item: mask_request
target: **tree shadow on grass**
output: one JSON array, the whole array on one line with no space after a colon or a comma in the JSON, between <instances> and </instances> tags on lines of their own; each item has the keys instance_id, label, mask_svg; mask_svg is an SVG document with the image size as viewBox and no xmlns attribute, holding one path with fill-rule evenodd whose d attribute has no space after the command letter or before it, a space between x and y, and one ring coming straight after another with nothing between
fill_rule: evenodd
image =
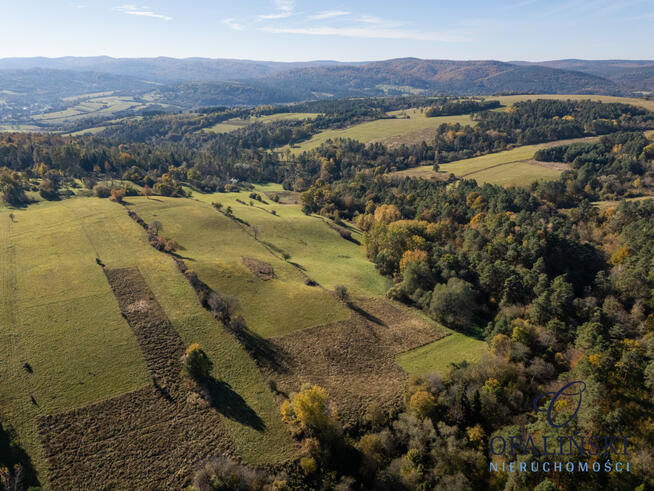
<instances>
[{"instance_id":1,"label":"tree shadow on grass","mask_svg":"<svg viewBox=\"0 0 654 491\"><path fill-rule=\"evenodd\" d=\"M9 478L12 480L22 480L22 485L26 488L30 486L38 487L40 484L38 479L30 457L23 448L11 440L15 440L14 432L9 428L4 428L0 421L0 469L5 465L9 470ZM18 465L22 466L22 472L15 467ZM22 476L18 475L22 473Z\"/></svg>"},{"instance_id":2,"label":"tree shadow on grass","mask_svg":"<svg viewBox=\"0 0 654 491\"><path fill-rule=\"evenodd\" d=\"M369 321L381 326L386 326L384 321L363 309L352 302L347 302L347 306L352 310L362 316Z\"/></svg>"},{"instance_id":3,"label":"tree shadow on grass","mask_svg":"<svg viewBox=\"0 0 654 491\"><path fill-rule=\"evenodd\" d=\"M212 407L213 407L224 416L240 423L251 427L257 431L261 432L265 431L266 427L265 423L240 395L234 391L228 383L211 378L207 381L207 387L210 395Z\"/></svg>"},{"instance_id":4,"label":"tree shadow on grass","mask_svg":"<svg viewBox=\"0 0 654 491\"><path fill-rule=\"evenodd\" d=\"M243 346L250 355L258 364L266 367L279 373L284 373L288 371L289 356L283 349L272 341L264 338L249 329L244 322L230 322L228 328Z\"/></svg>"}]
</instances>

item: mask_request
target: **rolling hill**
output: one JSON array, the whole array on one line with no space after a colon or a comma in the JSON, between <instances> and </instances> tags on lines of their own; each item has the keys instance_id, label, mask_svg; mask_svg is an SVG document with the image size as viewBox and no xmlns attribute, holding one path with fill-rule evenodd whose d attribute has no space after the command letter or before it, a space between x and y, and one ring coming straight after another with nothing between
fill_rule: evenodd
<instances>
[{"instance_id":1,"label":"rolling hill","mask_svg":"<svg viewBox=\"0 0 654 491\"><path fill-rule=\"evenodd\" d=\"M432 60L405 58L363 63L343 63L331 61L319 61L288 63L242 60L191 58L186 59L162 58L117 59L106 57L66 58L0 58L0 123L16 125L31 125L53 128L36 116L68 109L78 104L70 98L87 98L97 94L131 97L137 99L125 115L132 115L147 110L186 110L218 105L235 106L287 103L316 99L397 95L488 95L502 93L523 93L629 95L654 89L654 62L642 61L599 62L580 60L535 63L523 62ZM105 108L113 115L124 109Z\"/></svg>"},{"instance_id":2,"label":"rolling hill","mask_svg":"<svg viewBox=\"0 0 654 491\"><path fill-rule=\"evenodd\" d=\"M540 62L536 63L530 62L517 61L512 63L522 66L539 66L565 70L571 70L599 76L609 80L626 88L638 91L650 91L654 90L654 61L650 60L595 60L565 59Z\"/></svg>"}]
</instances>

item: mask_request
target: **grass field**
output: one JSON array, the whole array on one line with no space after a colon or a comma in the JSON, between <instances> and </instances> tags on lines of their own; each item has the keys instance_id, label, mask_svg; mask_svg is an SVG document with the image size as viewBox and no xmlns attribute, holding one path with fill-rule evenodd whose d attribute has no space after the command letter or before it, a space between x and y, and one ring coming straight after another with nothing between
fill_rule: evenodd
<instances>
[{"instance_id":1,"label":"grass field","mask_svg":"<svg viewBox=\"0 0 654 491\"><path fill-rule=\"evenodd\" d=\"M620 203L620 201L607 200L594 202L592 204L602 210L611 207L617 207ZM627 198L623 201L640 201L650 199L654 199L654 196L640 196L642 197Z\"/></svg>"},{"instance_id":2,"label":"grass field","mask_svg":"<svg viewBox=\"0 0 654 491\"><path fill-rule=\"evenodd\" d=\"M445 375L451 363L464 361L474 362L479 360L487 351L487 343L457 332L453 332L441 339L401 354L396 357L397 363L408 373L419 375L424 375L435 373Z\"/></svg>"},{"instance_id":3,"label":"grass field","mask_svg":"<svg viewBox=\"0 0 654 491\"><path fill-rule=\"evenodd\" d=\"M526 185L538 180L555 180L567 166L559 163L540 163L533 160L534 153L539 149L551 146L567 144L580 141L593 141L594 137L581 139L563 140L534 145L527 145L504 151L467 159L441 164L438 172L434 172L432 166L423 166L395 172L389 175L403 177L416 177L428 179L444 179L451 173L460 178L475 179L479 183L489 183L507 186L514 185Z\"/></svg>"},{"instance_id":4,"label":"grass field","mask_svg":"<svg viewBox=\"0 0 654 491\"><path fill-rule=\"evenodd\" d=\"M74 99L72 102L80 101L64 110L37 115L33 116L33 120L42 124L59 124L72 122L89 117L109 117L119 112L129 110L137 110L147 107L147 103L134 97L99 94L100 95L81 99Z\"/></svg>"},{"instance_id":5,"label":"grass field","mask_svg":"<svg viewBox=\"0 0 654 491\"><path fill-rule=\"evenodd\" d=\"M489 99L499 100L502 105L510 105L516 102L528 100L544 99L563 100L588 100L599 101L607 103L619 103L630 104L648 109L654 112L654 100L648 100L636 98L632 98L597 95L584 95L574 94L570 95L560 94L526 94L522 95L496 96L486 97Z\"/></svg>"},{"instance_id":6,"label":"grass field","mask_svg":"<svg viewBox=\"0 0 654 491\"><path fill-rule=\"evenodd\" d=\"M128 217L124 208L108 201L94 198L78 198L70 200L38 204L23 210L14 210L15 222L11 222L6 211L0 211L0 320L3 326L0 336L0 419L16 429L19 443L27 450L44 481L46 470L36 432L35 417L62 411L111 397L150 383L140 350L128 326L122 317L110 288L94 258L99 257L110 268L137 266L185 344L201 343L213 361L215 376L229 384L265 423L265 431L260 431L225 417L225 422L236 448L245 460L259 464L283 461L291 455L293 445L271 394L256 365L239 343L219 325L213 317L200 306L195 293L170 258L150 248L142 229ZM22 367L28 362L33 373Z\"/></svg>"},{"instance_id":7,"label":"grass field","mask_svg":"<svg viewBox=\"0 0 654 491\"><path fill-rule=\"evenodd\" d=\"M318 116L318 113L278 113L269 115L250 117L244 119L242 118L233 118L217 124L211 127L203 129L203 131L217 133L225 133L233 131L258 122L263 123L284 120L299 120L312 119Z\"/></svg>"},{"instance_id":8,"label":"grass field","mask_svg":"<svg viewBox=\"0 0 654 491\"><path fill-rule=\"evenodd\" d=\"M199 277L213 289L238 297L240 305L239 313L243 315L250 329L264 337L280 336L297 330L347 318L350 314L348 309L330 294L319 288L306 285L303 276L290 264L258 242L237 223L212 208L210 204L189 199L143 198L130 198L131 207L148 223L158 219L164 226L162 235L175 238L183 247L178 253L189 258L188 266L198 273ZM270 264L274 269L275 279L267 281L259 278L244 265L243 258L252 258ZM247 221L248 217L240 216L240 210L235 210L234 215ZM266 212L256 210L261 214Z\"/></svg>"},{"instance_id":9,"label":"grass field","mask_svg":"<svg viewBox=\"0 0 654 491\"><path fill-rule=\"evenodd\" d=\"M298 204L277 204L262 194L267 204L254 201L255 206L242 205L237 199L249 203L249 192L235 193L195 194L195 198L208 203L219 202L225 206L231 206L236 216L257 227L260 240L268 242L280 250L290 254L290 261L300 265L310 277L329 290L343 283L353 294L369 296L381 296L390 286L388 280L379 275L370 261L365 257L362 247L353 242L343 239L336 230L329 227L322 217L305 215ZM271 184L257 187L256 192L272 195L283 192L280 184ZM360 241L362 235L358 230L351 228L354 240ZM276 216L271 214L272 209L276 212Z\"/></svg>"},{"instance_id":10,"label":"grass field","mask_svg":"<svg viewBox=\"0 0 654 491\"><path fill-rule=\"evenodd\" d=\"M277 149L283 151L288 148L295 154L315 148L330 139L341 138L350 138L365 143L377 141L393 144L405 142L410 143L417 140L422 141L431 137L429 136L440 124L447 123L473 124L470 115L447 116L427 118L421 109L411 109L404 111L398 111L388 112L397 118L381 119L361 123L342 129L331 129L318 133L308 140L292 147L286 146Z\"/></svg>"}]
</instances>

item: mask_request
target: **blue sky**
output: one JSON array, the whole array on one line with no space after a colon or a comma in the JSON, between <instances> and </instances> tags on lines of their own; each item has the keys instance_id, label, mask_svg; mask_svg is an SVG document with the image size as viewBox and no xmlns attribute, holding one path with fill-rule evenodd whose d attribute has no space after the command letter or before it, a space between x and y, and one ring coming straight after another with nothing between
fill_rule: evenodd
<instances>
[{"instance_id":1,"label":"blue sky","mask_svg":"<svg viewBox=\"0 0 654 491\"><path fill-rule=\"evenodd\" d=\"M139 3L103 0L4 0L0 25L0 57L28 56L103 55L130 57L151 56L237 58L286 61L328 59L349 61L383 59L407 56L456 59L540 60L570 58L603 59L617 58L654 59L654 0L515 0L511 1L423 0L332 2L292 0L233 1L212 0L161 1L143 0Z\"/></svg>"}]
</instances>

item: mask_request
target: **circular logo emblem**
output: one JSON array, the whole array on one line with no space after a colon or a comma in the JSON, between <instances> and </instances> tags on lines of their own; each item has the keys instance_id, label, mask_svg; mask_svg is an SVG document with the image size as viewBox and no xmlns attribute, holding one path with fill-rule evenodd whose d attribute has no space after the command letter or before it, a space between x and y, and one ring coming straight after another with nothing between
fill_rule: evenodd
<instances>
[{"instance_id":1,"label":"circular logo emblem","mask_svg":"<svg viewBox=\"0 0 654 491\"><path fill-rule=\"evenodd\" d=\"M547 413L547 421L552 427L559 428L566 426L577 414L582 402L582 394L586 388L586 384L582 381L574 381L565 385L557 392L549 392L538 395L533 402L533 406L536 411ZM552 418L557 401L561 398L576 398L576 406L568 419L561 424L556 424ZM551 400L546 408L540 408L538 405L541 399L546 396L552 396Z\"/></svg>"}]
</instances>

